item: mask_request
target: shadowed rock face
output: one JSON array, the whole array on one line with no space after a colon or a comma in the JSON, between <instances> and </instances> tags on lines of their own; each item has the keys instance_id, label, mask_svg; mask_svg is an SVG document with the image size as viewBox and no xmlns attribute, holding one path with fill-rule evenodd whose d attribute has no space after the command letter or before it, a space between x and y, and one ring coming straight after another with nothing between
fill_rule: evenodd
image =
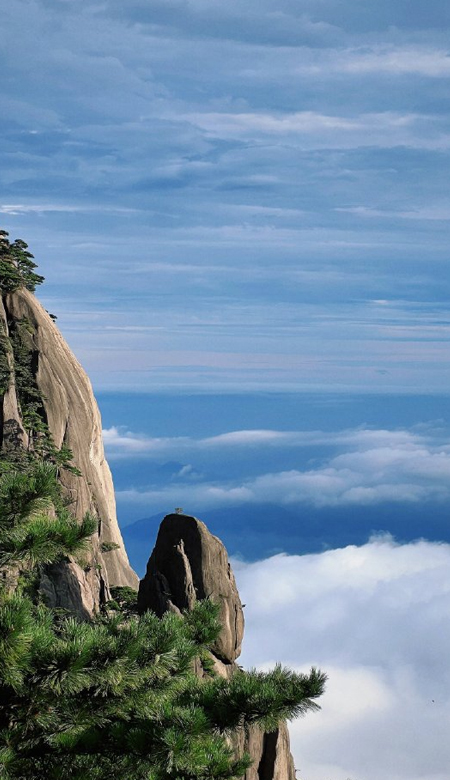
<instances>
[{"instance_id":1,"label":"shadowed rock face","mask_svg":"<svg viewBox=\"0 0 450 780\"><path fill-rule=\"evenodd\" d=\"M79 590L79 614L92 613L107 594L109 585L128 585L137 589L138 578L130 566L117 522L114 491L110 470L104 456L100 416L89 380L48 314L29 291L22 289L3 297L0 307L0 323L3 337L8 337L18 323L26 322L29 342L32 351L36 385L40 393L49 429L56 447L66 446L73 451L73 464L82 472L79 477L63 469L61 479L66 495L70 497L72 511L80 520L88 511L98 518L98 535L93 536L91 565L86 574L75 564L70 564L71 569L67 574L68 608L77 603L75 591ZM2 400L2 449L27 445L12 374L10 384ZM118 548L102 554L102 543L114 543ZM58 572L58 582L59 600L63 599L62 573ZM15 358L10 352L8 359L12 368ZM49 594L53 589L47 582L46 589Z\"/></svg>"},{"instance_id":2,"label":"shadowed rock face","mask_svg":"<svg viewBox=\"0 0 450 780\"><path fill-rule=\"evenodd\" d=\"M165 517L161 525L155 547L148 563L146 575L140 584L138 603L140 611L151 609L161 616L164 612L172 610L180 611L192 608L197 599L210 598L221 605L220 618L223 629L213 649L215 655L224 663L232 663L240 654L244 625L243 612L233 573L229 564L226 549L220 541L209 532L205 524L193 517L179 514L172 514Z\"/></svg>"},{"instance_id":3,"label":"shadowed rock face","mask_svg":"<svg viewBox=\"0 0 450 780\"><path fill-rule=\"evenodd\" d=\"M172 514L165 517L161 524L155 546L148 563L145 577L140 582L138 602L140 611L152 610L161 616L165 611L179 611L192 609L196 600L209 597L221 605L222 631L212 650L216 672L228 679L238 667L235 662L240 653L244 627L242 607L225 547L219 539L211 534L204 523L193 517L177 514ZM249 753L254 763L246 773L245 780L295 780L295 771L289 743L289 736L286 724L282 722L276 732L266 733L254 726L234 735L231 741L237 754Z\"/></svg>"}]
</instances>

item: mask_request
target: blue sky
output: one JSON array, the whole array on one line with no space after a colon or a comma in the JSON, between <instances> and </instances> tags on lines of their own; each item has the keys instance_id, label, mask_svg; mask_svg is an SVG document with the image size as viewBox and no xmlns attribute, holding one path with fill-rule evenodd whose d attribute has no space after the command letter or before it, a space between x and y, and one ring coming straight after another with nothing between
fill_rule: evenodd
<instances>
[{"instance_id":1,"label":"blue sky","mask_svg":"<svg viewBox=\"0 0 450 780\"><path fill-rule=\"evenodd\" d=\"M103 415L107 453L114 471L121 524L170 511L178 504L212 522L230 546L247 606L247 663L267 664L277 659L301 667L318 661L330 671L330 689L323 713L294 727L294 749L300 780L448 780L449 681L448 677L449 531L446 513L450 486L449 415L449 90L449 5L441 0L246 0L103 0L17 0L2 7L0 194L0 221L12 236L27 239L47 280L38 293L92 379ZM281 517L273 533L264 535L261 501ZM157 526L154 518L147 529L149 549ZM304 548L306 517L311 545Z\"/></svg>"},{"instance_id":2,"label":"blue sky","mask_svg":"<svg viewBox=\"0 0 450 780\"><path fill-rule=\"evenodd\" d=\"M246 2L189 1L84 3L19 0L4 7L3 24L8 31L2 53L2 188L0 210L7 230L28 239L48 280L41 294L99 389L311 389L446 392L449 382L448 349L448 162L450 143L447 86L450 69L446 34L449 12L444 3L396 2Z\"/></svg>"}]
</instances>

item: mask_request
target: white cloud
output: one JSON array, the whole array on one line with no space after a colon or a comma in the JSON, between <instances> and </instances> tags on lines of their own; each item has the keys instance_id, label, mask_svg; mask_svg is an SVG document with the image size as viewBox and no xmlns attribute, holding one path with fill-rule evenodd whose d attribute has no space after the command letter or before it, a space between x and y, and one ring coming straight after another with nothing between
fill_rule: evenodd
<instances>
[{"instance_id":1,"label":"white cloud","mask_svg":"<svg viewBox=\"0 0 450 780\"><path fill-rule=\"evenodd\" d=\"M167 452L173 452L190 441L187 437L157 438L151 438L143 434L129 432L125 429L113 426L111 428L103 430L103 438L105 447L109 457L113 457L118 454L139 454L146 453L150 454L155 453L162 455Z\"/></svg>"},{"instance_id":2,"label":"white cloud","mask_svg":"<svg viewBox=\"0 0 450 780\"><path fill-rule=\"evenodd\" d=\"M405 210L384 210L361 205L348 207L337 207L335 211L354 214L358 216L372 218L403 219L414 220L437 221L448 221L450 217L450 205L446 204L421 206L415 209Z\"/></svg>"},{"instance_id":3,"label":"white cloud","mask_svg":"<svg viewBox=\"0 0 450 780\"><path fill-rule=\"evenodd\" d=\"M316 664L329 673L327 690L322 700L322 710L291 725L291 742L299 779L308 780L447 780L450 757L448 731L450 724L450 674L448 664L450 645L449 597L450 593L450 545L422 542L398 546L385 536L358 548L348 547L316 555L298 556L281 555L251 564L233 562L242 599L246 605L246 630L242 663L267 668L277 660L303 671Z\"/></svg>"},{"instance_id":4,"label":"white cloud","mask_svg":"<svg viewBox=\"0 0 450 780\"><path fill-rule=\"evenodd\" d=\"M70 213L92 213L90 212L121 214L128 214L136 212L136 209L125 208L121 207L113 207L94 205L46 204L25 204L0 204L0 213L12 216L31 214L35 214L39 215L53 212Z\"/></svg>"},{"instance_id":5,"label":"white cloud","mask_svg":"<svg viewBox=\"0 0 450 780\"><path fill-rule=\"evenodd\" d=\"M370 73L385 73L393 76L398 75L414 74L429 77L448 77L450 73L450 58L448 52L444 50L419 48L395 48L381 47L372 49L354 49L334 57L333 65L344 72L360 75Z\"/></svg>"},{"instance_id":6,"label":"white cloud","mask_svg":"<svg viewBox=\"0 0 450 780\"><path fill-rule=\"evenodd\" d=\"M327 456L317 465L274 472L266 472L220 483L204 481L194 484L174 484L156 489L119 491L118 500L142 504L155 511L179 501L193 514L205 509L239 503L269 502L283 505L304 504L320 507L346 505L370 505L385 502L416 502L428 500L446 500L450 494L450 446L442 441L440 431L376 430L361 428L333 433L259 430L237 431L197 440L184 437L151 439L112 428L105 432L107 451L114 455L146 455L154 458L187 457L195 462L195 458L217 457L233 448L237 457L247 449L276 447L300 450L305 446L334 447L339 451Z\"/></svg>"},{"instance_id":7,"label":"white cloud","mask_svg":"<svg viewBox=\"0 0 450 780\"><path fill-rule=\"evenodd\" d=\"M187 437L161 438L152 438L115 427L103 431L104 441L110 458L122 454L135 452L162 455L170 452L174 454L180 450L187 451L267 445L285 446L306 444L311 441L317 441L317 437L322 435L316 432L289 432L270 430L246 430L234 431L202 439L194 439Z\"/></svg>"},{"instance_id":8,"label":"white cloud","mask_svg":"<svg viewBox=\"0 0 450 780\"><path fill-rule=\"evenodd\" d=\"M352 48L321 49L319 53L313 49L302 49L302 63L294 65L296 72L313 76L324 76L328 79L337 75L346 74L350 76L363 77L371 74L376 75L387 75L391 77L414 76L420 76L430 78L444 78L450 76L450 58L448 51L438 48L411 46L400 46L384 45Z\"/></svg>"},{"instance_id":9,"label":"white cloud","mask_svg":"<svg viewBox=\"0 0 450 780\"><path fill-rule=\"evenodd\" d=\"M251 430L246 430L234 431L203 439L200 445L208 447L224 447L270 445L288 446L291 444L305 444L312 439L316 439L317 433L310 434L306 432L290 432L260 429L255 429Z\"/></svg>"},{"instance_id":10,"label":"white cloud","mask_svg":"<svg viewBox=\"0 0 450 780\"><path fill-rule=\"evenodd\" d=\"M104 441L110 458L122 453L138 451L152 453L165 454L169 451L176 452L181 448L191 451L240 447L270 446L279 447L298 447L314 445L329 445L350 446L365 450L387 446L414 447L421 442L432 443L433 439L423 433L413 432L403 429L392 430L382 429L372 429L363 427L335 432L315 431L282 431L270 429L253 429L232 431L201 439L195 439L187 437L162 437L154 438L119 427L113 427L103 430Z\"/></svg>"},{"instance_id":11,"label":"white cloud","mask_svg":"<svg viewBox=\"0 0 450 780\"><path fill-rule=\"evenodd\" d=\"M232 138L254 138L270 136L295 138L299 148L309 149L316 148L340 148L345 149L367 147L391 148L397 146L403 146L420 149L448 149L450 145L450 135L441 128L442 119L438 116L391 111L362 113L348 116L326 114L313 111L300 111L282 114L262 112L199 112L186 114L184 118L195 126L207 132L211 137Z\"/></svg>"}]
</instances>

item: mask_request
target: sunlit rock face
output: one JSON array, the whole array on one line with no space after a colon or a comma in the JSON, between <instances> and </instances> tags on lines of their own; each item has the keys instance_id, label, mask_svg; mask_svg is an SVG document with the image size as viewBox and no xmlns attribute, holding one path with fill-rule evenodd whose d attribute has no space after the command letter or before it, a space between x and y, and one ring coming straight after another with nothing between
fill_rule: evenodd
<instances>
[{"instance_id":1,"label":"sunlit rock face","mask_svg":"<svg viewBox=\"0 0 450 780\"><path fill-rule=\"evenodd\" d=\"M87 376L71 351L51 318L31 292L21 289L3 297L0 309L1 336L11 345L11 335L20 327L25 335L28 352L31 357L35 385L39 392L47 424L54 443L58 449L66 445L73 453L72 463L81 472L80 477L64 469L61 472L61 481L72 511L80 520L88 511L98 519L98 533L93 536L91 550L83 570L74 562L67 565L67 582L64 583L64 572L59 570L54 588L47 579L44 587L51 601L57 598L58 606L67 606L73 611L78 603L79 614L93 614L108 597L110 585L128 585L137 589L138 579L128 561L117 521L113 483L110 471L104 455L100 414ZM14 350L8 347L6 358L10 364L11 378L2 399L2 431L1 448L5 452L12 447L29 447L14 383ZM115 549L105 551L111 544ZM64 593L68 594L65 605Z\"/></svg>"},{"instance_id":2,"label":"sunlit rock face","mask_svg":"<svg viewBox=\"0 0 450 780\"><path fill-rule=\"evenodd\" d=\"M155 546L148 562L146 574L140 582L138 604L140 611L152 610L161 616L164 612L190 610L198 599L210 598L220 605L221 632L212 649L214 663L217 673L225 677L232 675L238 668L236 661L240 653L244 630L243 610L234 577L225 547L219 539L211 534L204 523L193 517L180 514L172 514L165 517L161 524ZM232 743L237 754L249 753L254 763L246 773L246 780L295 780L295 771L289 743L289 736L286 724L282 723L276 732L266 733L254 726L232 737Z\"/></svg>"}]
</instances>

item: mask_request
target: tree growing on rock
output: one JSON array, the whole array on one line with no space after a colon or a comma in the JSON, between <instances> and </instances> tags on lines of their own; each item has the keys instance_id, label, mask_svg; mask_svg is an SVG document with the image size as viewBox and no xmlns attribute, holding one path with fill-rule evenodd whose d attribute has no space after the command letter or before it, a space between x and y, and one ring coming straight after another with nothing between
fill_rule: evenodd
<instances>
[{"instance_id":1,"label":"tree growing on rock","mask_svg":"<svg viewBox=\"0 0 450 780\"><path fill-rule=\"evenodd\" d=\"M23 286L34 293L35 288L43 282L45 278L35 272L37 266L33 259L33 255L28 251L28 246L22 239L17 239L11 243L8 237L8 231L0 230L0 290L3 294L13 292Z\"/></svg>"},{"instance_id":2,"label":"tree growing on rock","mask_svg":"<svg viewBox=\"0 0 450 780\"><path fill-rule=\"evenodd\" d=\"M254 722L271 731L283 720L318 708L316 700L324 690L325 674L312 669L310 675L298 674L278 666L270 673L240 671L228 681L208 674L201 680L194 672L194 661L210 672L207 652L220 630L217 607L210 601L199 602L193 611L182 616L168 613L161 619L150 611L139 617L130 609L102 614L90 622L81 622L66 614L46 608L39 591L39 579L45 567L74 555L81 558L94 526L89 517L79 526L61 506L56 471L50 464L36 463L25 473L4 475L0 479L0 543L4 577L0 589L0 776L6 780L72 780L117 778L121 780L222 780L243 775L250 762L247 756L236 760L226 738L232 732ZM7 570L13 572L15 588L8 584Z\"/></svg>"}]
</instances>

